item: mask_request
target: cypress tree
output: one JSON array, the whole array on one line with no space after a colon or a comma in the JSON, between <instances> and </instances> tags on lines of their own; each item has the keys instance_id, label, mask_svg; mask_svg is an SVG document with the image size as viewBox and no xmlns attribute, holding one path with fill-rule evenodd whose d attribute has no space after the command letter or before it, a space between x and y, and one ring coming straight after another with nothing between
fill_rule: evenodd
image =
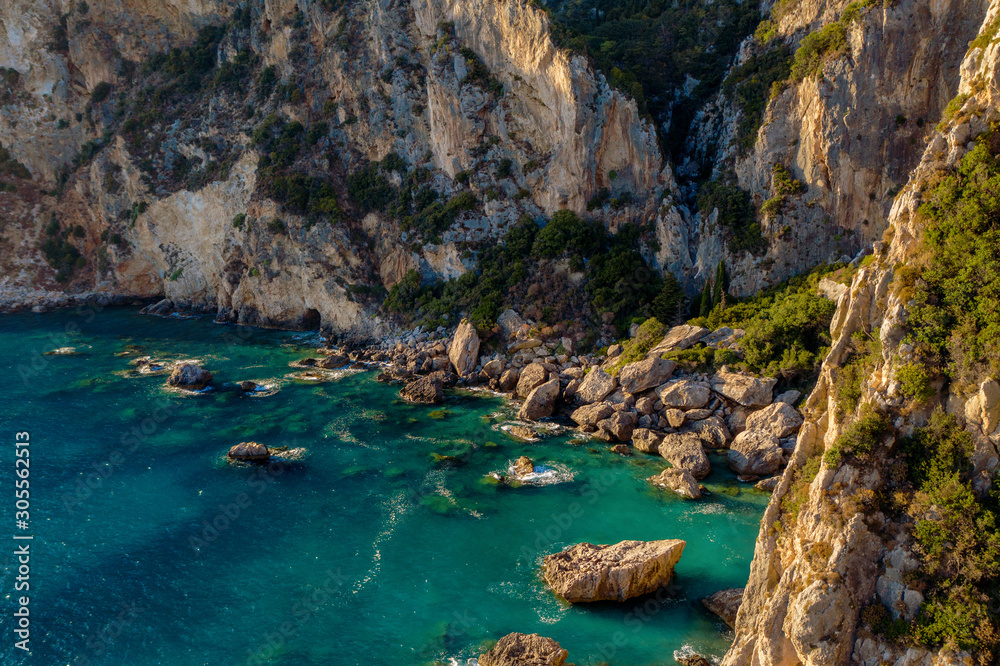
<instances>
[{"instance_id":1,"label":"cypress tree","mask_svg":"<svg viewBox=\"0 0 1000 666\"><path fill-rule=\"evenodd\" d=\"M725 302L729 284L727 272L724 262L721 259L717 268L713 291L713 307Z\"/></svg>"},{"instance_id":2,"label":"cypress tree","mask_svg":"<svg viewBox=\"0 0 1000 666\"><path fill-rule=\"evenodd\" d=\"M712 291L712 283L711 279L707 279L703 288L699 312L699 317L705 317L709 316L713 308Z\"/></svg>"}]
</instances>

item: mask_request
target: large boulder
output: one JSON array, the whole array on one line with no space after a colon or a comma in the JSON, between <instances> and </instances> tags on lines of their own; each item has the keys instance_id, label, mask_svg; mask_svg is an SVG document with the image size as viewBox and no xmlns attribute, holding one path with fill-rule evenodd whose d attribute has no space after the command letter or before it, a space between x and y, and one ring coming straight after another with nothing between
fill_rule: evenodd
<instances>
[{"instance_id":1,"label":"large boulder","mask_svg":"<svg viewBox=\"0 0 1000 666\"><path fill-rule=\"evenodd\" d=\"M599 402L603 400L614 391L617 385L617 379L598 367L594 367L585 377L583 381L577 390L576 394L579 401L585 404Z\"/></svg>"},{"instance_id":2,"label":"large boulder","mask_svg":"<svg viewBox=\"0 0 1000 666\"><path fill-rule=\"evenodd\" d=\"M732 437L726 425L720 417L716 416L711 417L689 423L686 430L697 434L706 448L719 449L727 448Z\"/></svg>"},{"instance_id":3,"label":"large boulder","mask_svg":"<svg viewBox=\"0 0 1000 666\"><path fill-rule=\"evenodd\" d=\"M655 357L650 357L638 362L626 364L619 372L618 380L621 387L626 393L636 394L658 386L667 380L673 373L676 368L676 362Z\"/></svg>"},{"instance_id":4,"label":"large boulder","mask_svg":"<svg viewBox=\"0 0 1000 666\"><path fill-rule=\"evenodd\" d=\"M710 463L697 434L688 432L689 433L672 433L664 435L663 439L659 447L659 454L675 467L689 470L695 478L700 479L706 477L711 471Z\"/></svg>"},{"instance_id":5,"label":"large boulder","mask_svg":"<svg viewBox=\"0 0 1000 666\"><path fill-rule=\"evenodd\" d=\"M728 456L728 462L731 469L741 475L762 476L768 476L773 474L781 468L784 463L783 454L778 438L767 432L756 430L747 430L737 435L731 444Z\"/></svg>"},{"instance_id":6,"label":"large boulder","mask_svg":"<svg viewBox=\"0 0 1000 666\"><path fill-rule=\"evenodd\" d=\"M520 375L520 370L516 368L511 368L504 371L501 376L499 384L500 390L504 392L510 392L515 391Z\"/></svg>"},{"instance_id":7,"label":"large boulder","mask_svg":"<svg viewBox=\"0 0 1000 666\"><path fill-rule=\"evenodd\" d=\"M518 413L520 419L535 421L552 416L559 395L560 383L557 377L532 390L523 403Z\"/></svg>"},{"instance_id":8,"label":"large boulder","mask_svg":"<svg viewBox=\"0 0 1000 666\"><path fill-rule=\"evenodd\" d=\"M780 439L791 435L797 431L803 422L803 418L795 408L784 402L776 402L747 416L746 425L747 430L757 430L767 432Z\"/></svg>"},{"instance_id":9,"label":"large boulder","mask_svg":"<svg viewBox=\"0 0 1000 666\"><path fill-rule=\"evenodd\" d=\"M476 366L480 345L480 340L474 326L466 320L462 320L456 331L448 350L448 357L460 377L472 372Z\"/></svg>"},{"instance_id":10,"label":"large boulder","mask_svg":"<svg viewBox=\"0 0 1000 666\"><path fill-rule=\"evenodd\" d=\"M519 477L523 477L532 474L534 471L534 462L526 456L520 456L511 466L513 474Z\"/></svg>"},{"instance_id":11,"label":"large boulder","mask_svg":"<svg viewBox=\"0 0 1000 666\"><path fill-rule=\"evenodd\" d=\"M711 378L711 386L716 392L745 407L761 408L771 404L773 399L773 389L777 380L773 378L758 378L729 372L722 369Z\"/></svg>"},{"instance_id":12,"label":"large boulder","mask_svg":"<svg viewBox=\"0 0 1000 666\"><path fill-rule=\"evenodd\" d=\"M501 314L497 319L497 323L501 330L504 342L511 339L524 324L524 320L512 309L508 309Z\"/></svg>"},{"instance_id":13,"label":"large boulder","mask_svg":"<svg viewBox=\"0 0 1000 666\"><path fill-rule=\"evenodd\" d=\"M516 394L518 397L525 398L536 388L546 382L548 373L544 366L540 363L531 363L523 368L520 373L516 388Z\"/></svg>"},{"instance_id":14,"label":"large boulder","mask_svg":"<svg viewBox=\"0 0 1000 666\"><path fill-rule=\"evenodd\" d=\"M655 591L668 583L687 543L681 540L640 541L630 540L611 545L578 544L544 559L543 578L556 593L569 602L622 601Z\"/></svg>"},{"instance_id":15,"label":"large boulder","mask_svg":"<svg viewBox=\"0 0 1000 666\"><path fill-rule=\"evenodd\" d=\"M639 428L632 431L632 448L645 453L659 454L659 448L664 436L663 434L646 428Z\"/></svg>"},{"instance_id":16,"label":"large boulder","mask_svg":"<svg viewBox=\"0 0 1000 666\"><path fill-rule=\"evenodd\" d=\"M691 472L685 469L677 468L669 468L664 470L659 474L651 477L648 479L652 484L691 499L697 499L701 497L701 492L698 484Z\"/></svg>"},{"instance_id":17,"label":"large boulder","mask_svg":"<svg viewBox=\"0 0 1000 666\"><path fill-rule=\"evenodd\" d=\"M683 325L679 325L670 329L665 336L647 355L647 357L657 357L667 352L675 350L683 350L695 344L710 333L709 329L697 326Z\"/></svg>"},{"instance_id":18,"label":"large boulder","mask_svg":"<svg viewBox=\"0 0 1000 666\"><path fill-rule=\"evenodd\" d=\"M701 655L696 653L680 655L675 655L674 660L682 666L713 666L712 662Z\"/></svg>"},{"instance_id":19,"label":"large boulder","mask_svg":"<svg viewBox=\"0 0 1000 666\"><path fill-rule=\"evenodd\" d=\"M570 418L579 425L584 426L596 426L598 422L607 418L614 412L613 406L606 402L601 402L583 406L578 408L571 413Z\"/></svg>"},{"instance_id":20,"label":"large boulder","mask_svg":"<svg viewBox=\"0 0 1000 666\"><path fill-rule=\"evenodd\" d=\"M715 593L706 598L702 599L702 604L710 611L717 615L722 619L732 628L734 628L737 614L743 598L744 588L728 588Z\"/></svg>"},{"instance_id":21,"label":"large boulder","mask_svg":"<svg viewBox=\"0 0 1000 666\"><path fill-rule=\"evenodd\" d=\"M703 383L685 379L664 384L656 389L656 393L665 408L671 408L685 410L698 409L703 407L708 403L711 396L711 389Z\"/></svg>"},{"instance_id":22,"label":"large boulder","mask_svg":"<svg viewBox=\"0 0 1000 666\"><path fill-rule=\"evenodd\" d=\"M269 459L270 453L269 448L262 443L252 442L242 442L231 447L228 453L228 457L233 459L247 461L265 461Z\"/></svg>"},{"instance_id":23,"label":"large boulder","mask_svg":"<svg viewBox=\"0 0 1000 666\"><path fill-rule=\"evenodd\" d=\"M487 652L479 656L478 662L479 666L563 666L568 656L568 652L552 639L535 634L512 633L503 637Z\"/></svg>"},{"instance_id":24,"label":"large boulder","mask_svg":"<svg viewBox=\"0 0 1000 666\"><path fill-rule=\"evenodd\" d=\"M400 397L408 402L424 404L436 404L443 401L443 388L444 382L439 376L429 375L409 382L400 391Z\"/></svg>"},{"instance_id":25,"label":"large boulder","mask_svg":"<svg viewBox=\"0 0 1000 666\"><path fill-rule=\"evenodd\" d=\"M326 356L317 363L318 366L325 369L336 369L345 367L350 363L350 359L346 355L334 353Z\"/></svg>"},{"instance_id":26,"label":"large boulder","mask_svg":"<svg viewBox=\"0 0 1000 666\"><path fill-rule=\"evenodd\" d=\"M598 431L597 436L608 441L617 441L624 442L630 440L637 421L637 417L634 413L625 411L614 411L609 417L597 423Z\"/></svg>"},{"instance_id":27,"label":"large boulder","mask_svg":"<svg viewBox=\"0 0 1000 666\"><path fill-rule=\"evenodd\" d=\"M197 363L179 363L174 368L167 380L167 385L191 390L199 390L205 388L213 380L213 374L209 371L202 368Z\"/></svg>"}]
</instances>

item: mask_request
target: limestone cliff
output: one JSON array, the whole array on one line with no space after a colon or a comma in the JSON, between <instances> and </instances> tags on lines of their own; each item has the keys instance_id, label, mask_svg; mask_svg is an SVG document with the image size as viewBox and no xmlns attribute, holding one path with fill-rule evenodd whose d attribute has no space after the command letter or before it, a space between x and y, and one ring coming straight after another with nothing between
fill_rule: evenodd
<instances>
[{"instance_id":1,"label":"limestone cliff","mask_svg":"<svg viewBox=\"0 0 1000 666\"><path fill-rule=\"evenodd\" d=\"M294 325L317 321L335 330L377 328L378 287L389 287L415 268L427 279L457 277L470 267L477 244L493 241L523 215L538 219L563 207L582 212L599 188L626 194L631 203L608 213L607 225L650 215L660 190L669 183L652 125L640 118L635 103L613 89L585 61L553 46L545 13L523 0L494 3L269 0L259 3L212 0L189 2L28 2L9 0L0 3L0 65L4 68L0 142L29 173L0 195L11 214L2 231L3 301L30 301L37 290L109 292L146 297L164 296L245 324ZM410 220L385 212L383 202L359 204L350 178L387 159L369 193L394 187L417 198Z\"/></svg>"},{"instance_id":2,"label":"limestone cliff","mask_svg":"<svg viewBox=\"0 0 1000 666\"><path fill-rule=\"evenodd\" d=\"M679 272L684 271L699 286L723 258L732 268L734 290L750 295L764 286L822 262L855 255L883 235L895 197L919 161L926 141L959 87L959 63L984 22L989 4L983 0L932 2L925 0L873 3L838 0L805 0L797 2L764 3L772 23L764 44L760 37L747 39L729 76L738 75L747 62L790 45L792 54L806 35L839 22L844 25L845 45L825 55L819 70L798 82L791 80L763 92L766 103L759 129L738 137L749 111L740 106L733 91L721 93L700 112L688 144L688 159L678 167L678 175L693 176L707 159L713 164L716 178L732 173L740 187L749 191L758 210L767 247L758 257L728 251L724 231L708 210L692 216L661 215L658 219L660 237L688 237L692 250L687 255L661 245L661 263ZM779 214L766 214L760 207L775 195L773 165L784 165L808 187L804 192L787 197ZM761 76L751 61L745 76Z\"/></svg>"},{"instance_id":3,"label":"limestone cliff","mask_svg":"<svg viewBox=\"0 0 1000 666\"><path fill-rule=\"evenodd\" d=\"M878 499L898 473L898 441L926 423L935 406L944 406L973 435L973 486L981 493L987 489L998 465L997 390L993 380L946 383L929 402L919 402L905 392L901 369L914 361L914 347L906 339L913 302L903 274L910 267L922 265L923 217L917 212L927 190L952 170L972 146L969 140L987 131L998 118L996 93L999 54L994 21L999 8L995 2L986 15L981 35L962 59L958 96L938 130L932 130L920 161L893 204L884 241L874 243L874 259L857 272L849 289L840 298L831 331L835 340L805 409L806 417L792 460L762 520L749 582L737 620L735 642L723 663L736 665L923 664L972 664L975 654L905 646L874 631L861 615L866 606L879 602L895 619L912 620L924 602L911 528L883 509ZM839 457L838 438L867 408L889 415L894 433L867 465ZM855 399L845 404L843 387L851 370L862 367ZM868 359L859 365L855 358L859 341L870 350Z\"/></svg>"}]
</instances>

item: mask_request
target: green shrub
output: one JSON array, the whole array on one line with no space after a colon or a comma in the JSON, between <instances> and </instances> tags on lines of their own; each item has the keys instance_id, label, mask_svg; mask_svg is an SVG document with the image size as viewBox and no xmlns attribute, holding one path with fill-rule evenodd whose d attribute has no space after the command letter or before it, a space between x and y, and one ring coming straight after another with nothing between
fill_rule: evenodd
<instances>
[{"instance_id":1,"label":"green shrub","mask_svg":"<svg viewBox=\"0 0 1000 666\"><path fill-rule=\"evenodd\" d=\"M384 210L395 200L396 191L386 177L381 174L376 164L370 164L364 168L349 175L348 180L348 191L353 201L362 211L367 212L375 210Z\"/></svg>"},{"instance_id":2,"label":"green shrub","mask_svg":"<svg viewBox=\"0 0 1000 666\"><path fill-rule=\"evenodd\" d=\"M110 84L102 81L95 85L91 93L90 101L92 105L96 105L106 100L110 94L111 90Z\"/></svg>"},{"instance_id":3,"label":"green shrub","mask_svg":"<svg viewBox=\"0 0 1000 666\"><path fill-rule=\"evenodd\" d=\"M285 225L283 221L276 217L267 223L267 229L273 233L277 234L285 232Z\"/></svg>"},{"instance_id":4,"label":"green shrub","mask_svg":"<svg viewBox=\"0 0 1000 666\"><path fill-rule=\"evenodd\" d=\"M638 361L643 360L651 349L663 339L667 329L660 321L654 317L646 320L639 327L635 336L623 343L623 350L610 369L612 374L616 374L624 365Z\"/></svg>"},{"instance_id":5,"label":"green shrub","mask_svg":"<svg viewBox=\"0 0 1000 666\"><path fill-rule=\"evenodd\" d=\"M727 96L735 101L742 113L737 125L736 143L740 153L744 154L754 146L768 102L773 95L773 86L789 77L792 57L790 47L782 43L768 49L762 53L753 55L742 64L733 69L722 85L722 90Z\"/></svg>"},{"instance_id":6,"label":"green shrub","mask_svg":"<svg viewBox=\"0 0 1000 666\"><path fill-rule=\"evenodd\" d=\"M551 258L576 255L586 259L591 256L605 243L605 233L603 225L596 221L580 219L576 214L568 210L560 210L555 213L552 218L537 234L530 254L536 258Z\"/></svg>"},{"instance_id":7,"label":"green shrub","mask_svg":"<svg viewBox=\"0 0 1000 666\"><path fill-rule=\"evenodd\" d=\"M898 368L896 376L900 383L900 389L903 395L919 403L927 402L935 393L935 389L931 385L930 378L924 366L916 363L910 363Z\"/></svg>"},{"instance_id":8,"label":"green shrub","mask_svg":"<svg viewBox=\"0 0 1000 666\"><path fill-rule=\"evenodd\" d=\"M812 75L819 72L824 62L828 59L840 55L846 47L846 29L839 21L828 25L806 36L795 53L790 72L791 77L794 81L799 82Z\"/></svg>"},{"instance_id":9,"label":"green shrub","mask_svg":"<svg viewBox=\"0 0 1000 666\"><path fill-rule=\"evenodd\" d=\"M864 414L845 428L835 442L824 454L823 460L832 468L836 467L846 458L852 457L864 459L868 459L885 437L891 433L892 429L891 425L885 416L878 413L870 412Z\"/></svg>"},{"instance_id":10,"label":"green shrub","mask_svg":"<svg viewBox=\"0 0 1000 666\"><path fill-rule=\"evenodd\" d=\"M761 233L760 226L756 219L755 211L750 194L733 183L719 180L705 182L700 188L697 199L698 209L706 216L710 215L714 209L718 209L718 223L727 229L729 237L729 250L734 253L745 252L757 253L766 247L766 242Z\"/></svg>"},{"instance_id":11,"label":"green shrub","mask_svg":"<svg viewBox=\"0 0 1000 666\"><path fill-rule=\"evenodd\" d=\"M232 226L238 229L242 229L245 223L247 215L243 213L240 213L235 216L232 221Z\"/></svg>"},{"instance_id":12,"label":"green shrub","mask_svg":"<svg viewBox=\"0 0 1000 666\"><path fill-rule=\"evenodd\" d=\"M806 185L802 182L794 178L789 170L783 164L777 163L772 166L772 174L773 190L777 196L792 196L804 193L807 189Z\"/></svg>"},{"instance_id":13,"label":"green shrub","mask_svg":"<svg viewBox=\"0 0 1000 666\"><path fill-rule=\"evenodd\" d=\"M31 179L31 172L22 164L14 158L6 147L0 144L0 175L13 177L20 179Z\"/></svg>"},{"instance_id":14,"label":"green shrub","mask_svg":"<svg viewBox=\"0 0 1000 666\"><path fill-rule=\"evenodd\" d=\"M787 201L787 197L783 195L778 195L762 203L760 212L762 217L769 219L781 214Z\"/></svg>"}]
</instances>

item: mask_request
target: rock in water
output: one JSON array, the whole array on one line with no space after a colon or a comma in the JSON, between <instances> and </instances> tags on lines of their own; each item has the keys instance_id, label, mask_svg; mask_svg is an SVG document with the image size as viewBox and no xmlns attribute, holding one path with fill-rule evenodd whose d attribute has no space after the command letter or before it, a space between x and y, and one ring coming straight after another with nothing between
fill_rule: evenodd
<instances>
[{"instance_id":1,"label":"rock in water","mask_svg":"<svg viewBox=\"0 0 1000 666\"><path fill-rule=\"evenodd\" d=\"M212 381L213 377L212 373L193 363L181 363L174 367L173 371L167 380L167 385L192 390L199 390L205 387Z\"/></svg>"},{"instance_id":2,"label":"rock in water","mask_svg":"<svg viewBox=\"0 0 1000 666\"><path fill-rule=\"evenodd\" d=\"M729 627L734 628L737 614L743 598L744 588L728 588L715 593L706 598L702 599L703 605L710 611L717 615L724 620Z\"/></svg>"},{"instance_id":3,"label":"rock in water","mask_svg":"<svg viewBox=\"0 0 1000 666\"><path fill-rule=\"evenodd\" d=\"M558 378L554 378L531 391L520 408L518 415L520 419L536 421L553 415L556 401L559 395L560 383Z\"/></svg>"},{"instance_id":4,"label":"rock in water","mask_svg":"<svg viewBox=\"0 0 1000 666\"><path fill-rule=\"evenodd\" d=\"M479 666L563 666L569 654L554 640L535 634L512 633L500 639L494 647L480 656L478 660Z\"/></svg>"},{"instance_id":5,"label":"rock in water","mask_svg":"<svg viewBox=\"0 0 1000 666\"><path fill-rule=\"evenodd\" d=\"M712 388L718 393L736 402L745 407L764 407L772 403L772 394L776 379L772 378L759 378L733 373L721 369L711 380Z\"/></svg>"},{"instance_id":6,"label":"rock in water","mask_svg":"<svg viewBox=\"0 0 1000 666\"><path fill-rule=\"evenodd\" d=\"M254 381L246 380L239 382L238 386L242 392L253 392L259 387Z\"/></svg>"},{"instance_id":7,"label":"rock in water","mask_svg":"<svg viewBox=\"0 0 1000 666\"><path fill-rule=\"evenodd\" d=\"M705 453L699 436L694 433L665 434L658 449L661 456L668 461L675 467L685 469L691 472L697 480L706 477L711 471L710 461Z\"/></svg>"},{"instance_id":8,"label":"rock in water","mask_svg":"<svg viewBox=\"0 0 1000 666\"><path fill-rule=\"evenodd\" d=\"M520 456L513 464L513 472L516 476L521 477L534 473L534 464L532 460L526 456Z\"/></svg>"},{"instance_id":9,"label":"rock in water","mask_svg":"<svg viewBox=\"0 0 1000 666\"><path fill-rule=\"evenodd\" d=\"M460 377L472 372L475 368L479 353L480 339L473 325L466 320L462 320L456 331L448 351L449 358Z\"/></svg>"},{"instance_id":10,"label":"rock in water","mask_svg":"<svg viewBox=\"0 0 1000 666\"><path fill-rule=\"evenodd\" d=\"M703 656L696 654L689 654L691 655L675 656L675 661L683 666L713 666L711 662Z\"/></svg>"},{"instance_id":11,"label":"rock in water","mask_svg":"<svg viewBox=\"0 0 1000 666\"><path fill-rule=\"evenodd\" d=\"M250 461L265 461L269 459L270 455L269 449L264 445L259 442L242 442L230 448L228 453L228 457L239 460Z\"/></svg>"},{"instance_id":12,"label":"rock in water","mask_svg":"<svg viewBox=\"0 0 1000 666\"><path fill-rule=\"evenodd\" d=\"M764 476L770 476L781 468L783 464L783 454L778 438L767 432L755 430L746 430L738 435L731 444L728 456L729 467L741 475Z\"/></svg>"},{"instance_id":13,"label":"rock in water","mask_svg":"<svg viewBox=\"0 0 1000 666\"><path fill-rule=\"evenodd\" d=\"M668 379L676 368L676 362L656 357L652 357L641 361L625 365L619 372L619 383L625 392L635 394L658 386Z\"/></svg>"},{"instance_id":14,"label":"rock in water","mask_svg":"<svg viewBox=\"0 0 1000 666\"><path fill-rule=\"evenodd\" d=\"M632 436L632 447L636 450L646 453L659 454L659 448L663 440L663 434L646 428L638 428L633 431Z\"/></svg>"},{"instance_id":15,"label":"rock in water","mask_svg":"<svg viewBox=\"0 0 1000 666\"><path fill-rule=\"evenodd\" d=\"M544 579L558 595L570 602L584 602L608 600L621 601L655 591L668 583L687 543L682 540L636 541L629 540L612 545L579 544L545 558L543 568Z\"/></svg>"},{"instance_id":16,"label":"rock in water","mask_svg":"<svg viewBox=\"0 0 1000 666\"><path fill-rule=\"evenodd\" d=\"M346 356L342 354L332 354L320 360L317 365L322 368L327 369L335 369L345 367L350 363L350 359Z\"/></svg>"},{"instance_id":17,"label":"rock in water","mask_svg":"<svg viewBox=\"0 0 1000 666\"><path fill-rule=\"evenodd\" d=\"M685 469L675 468L664 469L659 475L652 476L648 479L652 484L691 499L699 499L702 495L698 484L691 472Z\"/></svg>"},{"instance_id":18,"label":"rock in water","mask_svg":"<svg viewBox=\"0 0 1000 666\"><path fill-rule=\"evenodd\" d=\"M443 382L439 377L433 376L425 376L407 383L400 391L400 397L409 402L425 404L436 404L443 401Z\"/></svg>"}]
</instances>

